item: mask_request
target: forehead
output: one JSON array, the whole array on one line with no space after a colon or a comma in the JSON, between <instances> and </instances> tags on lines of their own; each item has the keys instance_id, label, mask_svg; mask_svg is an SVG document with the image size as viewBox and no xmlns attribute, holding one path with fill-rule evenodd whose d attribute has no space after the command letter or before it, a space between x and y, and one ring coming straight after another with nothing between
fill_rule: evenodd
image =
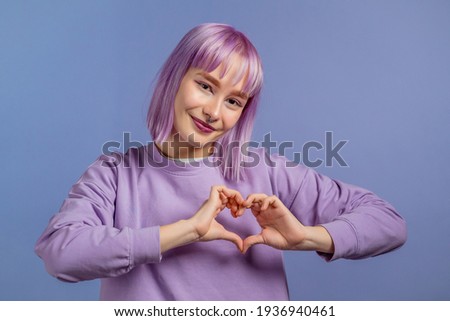
<instances>
[{"instance_id":1,"label":"forehead","mask_svg":"<svg viewBox=\"0 0 450 321\"><path fill-rule=\"evenodd\" d=\"M230 76L225 75L224 77L220 78L219 75L218 67L216 70L211 73L209 73L200 69L194 69L193 72L196 76L202 77L219 89L223 89L231 92L231 94L239 96L243 99L249 99L249 94L243 91L244 86L245 82L245 78L243 78L239 81L235 82L233 78L231 73Z\"/></svg>"},{"instance_id":2,"label":"forehead","mask_svg":"<svg viewBox=\"0 0 450 321\"><path fill-rule=\"evenodd\" d=\"M221 52L220 55L214 55L210 56L206 55L199 59L196 57L191 66L192 67L200 69L211 74L216 74L219 79L228 78L232 79L233 84L235 85L242 82L241 90L246 93L250 97L260 90L262 83L262 69L258 59L252 59L251 57L235 52L229 52L225 54L227 52Z\"/></svg>"},{"instance_id":3,"label":"forehead","mask_svg":"<svg viewBox=\"0 0 450 321\"><path fill-rule=\"evenodd\" d=\"M225 85L235 88L232 88L241 92L246 92L245 96L249 96L249 93L244 90L248 81L248 66L242 61L243 59L237 55L235 55L229 59L225 62L220 63L215 69L209 70L205 68L192 67L187 71L195 75L204 77L214 85L218 87Z\"/></svg>"}]
</instances>

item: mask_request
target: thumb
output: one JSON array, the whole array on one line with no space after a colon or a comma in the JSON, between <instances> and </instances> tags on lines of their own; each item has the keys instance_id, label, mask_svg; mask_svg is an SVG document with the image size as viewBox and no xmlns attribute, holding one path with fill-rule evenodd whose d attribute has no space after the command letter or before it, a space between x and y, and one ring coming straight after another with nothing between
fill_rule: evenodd
<instances>
[{"instance_id":1,"label":"thumb","mask_svg":"<svg viewBox=\"0 0 450 321\"><path fill-rule=\"evenodd\" d=\"M256 244L263 244L264 242L264 240L261 234L257 234L259 235L252 235L246 238L243 242L243 248L242 253L245 254L250 247Z\"/></svg>"},{"instance_id":2,"label":"thumb","mask_svg":"<svg viewBox=\"0 0 450 321\"><path fill-rule=\"evenodd\" d=\"M226 240L231 242L235 244L240 252L244 251L243 250L243 242L242 238L235 233L225 230L224 230L221 237L222 240Z\"/></svg>"}]
</instances>

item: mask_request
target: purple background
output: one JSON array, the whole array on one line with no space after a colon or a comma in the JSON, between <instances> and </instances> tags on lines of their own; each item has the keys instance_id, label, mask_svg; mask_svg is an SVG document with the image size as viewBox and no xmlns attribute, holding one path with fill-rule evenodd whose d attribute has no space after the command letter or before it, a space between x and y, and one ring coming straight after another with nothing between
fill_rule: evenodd
<instances>
[{"instance_id":1,"label":"purple background","mask_svg":"<svg viewBox=\"0 0 450 321\"><path fill-rule=\"evenodd\" d=\"M450 172L449 168L450 148L450 1L421 1L126 1L10 1L0 1L0 135L2 139L1 176L1 206L2 230L0 234L0 300L94 300L98 298L98 281L65 284L49 276L33 251L34 244L52 214L57 211L69 189L89 164L100 154L102 144L110 140L122 141L122 132L130 132L133 140L144 142L150 140L145 125L145 116L153 79L164 60L185 32L201 22L221 22L234 25L248 35L260 52L265 68L265 85L254 136L259 141L269 130L277 141L293 141L294 147L291 151L300 152L303 144L313 140L325 144L325 131L332 131L335 140L349 140L340 153L350 167L322 166L316 169L332 177L369 188L392 203L408 219L409 239L403 248L387 255L360 261L341 261L326 263L313 253L286 252L285 258L292 300L450 300ZM323 150L310 154L311 159L324 157Z\"/></svg>"}]
</instances>

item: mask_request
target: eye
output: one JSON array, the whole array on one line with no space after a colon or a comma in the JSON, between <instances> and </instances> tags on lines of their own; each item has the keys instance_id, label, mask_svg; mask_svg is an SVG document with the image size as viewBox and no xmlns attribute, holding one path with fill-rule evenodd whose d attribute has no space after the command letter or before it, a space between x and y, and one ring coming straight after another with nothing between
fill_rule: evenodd
<instances>
[{"instance_id":1,"label":"eye","mask_svg":"<svg viewBox=\"0 0 450 321\"><path fill-rule=\"evenodd\" d=\"M212 90L211 86L210 86L207 84L203 82L197 81L196 82L199 86L201 89L206 90L212 92Z\"/></svg>"},{"instance_id":2,"label":"eye","mask_svg":"<svg viewBox=\"0 0 450 321\"><path fill-rule=\"evenodd\" d=\"M233 98L230 98L227 100L230 105L235 106L242 107L242 103L240 101Z\"/></svg>"}]
</instances>

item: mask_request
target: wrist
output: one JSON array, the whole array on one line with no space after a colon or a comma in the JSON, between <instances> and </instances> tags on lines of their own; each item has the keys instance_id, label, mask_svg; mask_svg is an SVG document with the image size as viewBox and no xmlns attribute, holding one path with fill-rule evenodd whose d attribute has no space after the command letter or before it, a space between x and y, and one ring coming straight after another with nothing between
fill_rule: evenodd
<instances>
[{"instance_id":1,"label":"wrist","mask_svg":"<svg viewBox=\"0 0 450 321\"><path fill-rule=\"evenodd\" d=\"M320 226L305 226L305 237L303 241L296 246L296 249L301 250L305 250L316 251L324 253L334 253L334 244L332 239L329 233L324 227Z\"/></svg>"},{"instance_id":2,"label":"wrist","mask_svg":"<svg viewBox=\"0 0 450 321\"><path fill-rule=\"evenodd\" d=\"M190 218L185 220L181 220L177 222L182 230L184 230L186 235L186 239L188 240L188 243L190 243L198 241L201 237L201 235L196 227L193 217Z\"/></svg>"},{"instance_id":3,"label":"wrist","mask_svg":"<svg viewBox=\"0 0 450 321\"><path fill-rule=\"evenodd\" d=\"M190 220L182 220L166 225L160 227L160 243L161 253L169 250L173 248L188 244L198 240L199 236L194 226Z\"/></svg>"}]
</instances>

